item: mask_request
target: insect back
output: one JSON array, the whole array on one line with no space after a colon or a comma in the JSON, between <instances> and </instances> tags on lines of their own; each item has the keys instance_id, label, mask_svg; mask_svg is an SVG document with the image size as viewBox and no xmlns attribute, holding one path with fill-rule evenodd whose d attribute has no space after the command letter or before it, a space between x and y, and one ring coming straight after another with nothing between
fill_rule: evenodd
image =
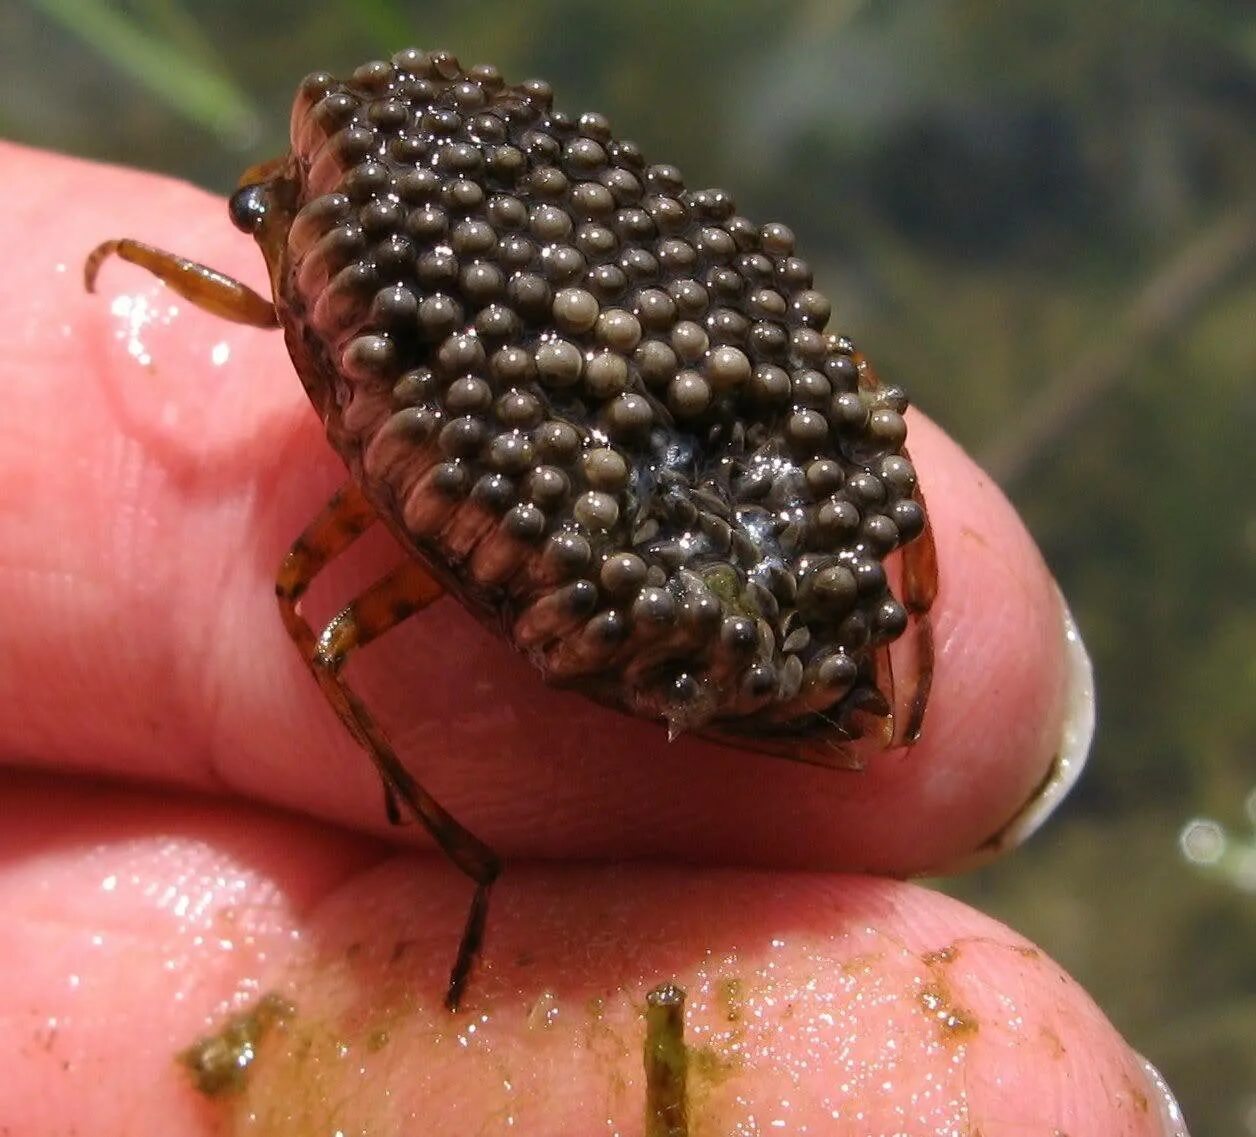
<instances>
[{"instance_id":1,"label":"insect back","mask_svg":"<svg viewBox=\"0 0 1256 1137\"><path fill-rule=\"evenodd\" d=\"M889 717L893 695L886 648L915 621L925 624L932 583L925 511L905 446L905 394L879 382L848 339L826 330L831 310L784 224L752 224L723 189L689 190L674 165L650 164L597 113L574 117L554 109L548 83L506 84L493 67L462 68L448 53L411 51L361 68L346 82L321 73L306 78L293 111L293 156L268 191L288 204L285 239L268 254L290 346L335 444L394 530L472 609L498 626L550 679L637 715L825 761L824 745L854 737L869 716ZM901 595L886 572L886 557L921 543ZM920 648L911 687L917 726L932 659Z\"/></svg>"}]
</instances>

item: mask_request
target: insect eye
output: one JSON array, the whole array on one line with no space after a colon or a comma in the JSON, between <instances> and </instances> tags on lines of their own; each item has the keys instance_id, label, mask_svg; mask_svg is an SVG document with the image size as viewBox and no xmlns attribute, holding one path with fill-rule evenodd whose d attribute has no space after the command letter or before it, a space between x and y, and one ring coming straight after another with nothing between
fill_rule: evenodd
<instances>
[{"instance_id":1,"label":"insect eye","mask_svg":"<svg viewBox=\"0 0 1256 1137\"><path fill-rule=\"evenodd\" d=\"M233 194L229 202L229 211L232 222L241 231L250 234L256 233L267 211L268 203L265 183L243 186Z\"/></svg>"}]
</instances>

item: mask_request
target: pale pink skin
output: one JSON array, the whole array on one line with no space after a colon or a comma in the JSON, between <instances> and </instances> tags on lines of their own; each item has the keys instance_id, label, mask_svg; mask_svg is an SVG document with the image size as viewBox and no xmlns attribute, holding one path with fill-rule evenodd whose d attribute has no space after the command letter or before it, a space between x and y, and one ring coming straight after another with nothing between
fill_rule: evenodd
<instances>
[{"instance_id":1,"label":"pale pink skin","mask_svg":"<svg viewBox=\"0 0 1256 1137\"><path fill-rule=\"evenodd\" d=\"M277 337L199 314L132 266L106 264L96 297L82 292L81 260L100 239L126 234L175 250L264 287L260 254L229 225L222 202L181 184L5 146L0 152L6 266L0 285L7 340L0 370L0 755L13 769L0 780L0 1053L0 1121L9 1135L199 1134L256 1113L259 1133L641 1133L641 1019L645 991L673 977L690 989L690 1041L709 1046L724 1074L697 1082L695 1134L937 1132L1121 1137L1158 1131L1138 1064L1082 990L1015 934L940 896L890 880L828 874L869 870L903 875L958 860L1003 826L1043 778L1059 737L1064 665L1060 604L1033 544L998 491L934 426L917 416L911 437L941 551L937 678L923 742L910 752L874 755L865 774L834 773L682 739L543 686L533 670L447 599L374 645L348 671L416 773L455 815L505 856L484 959L454 1020L438 1007L470 888L416 829L388 830L375 776L326 706L279 624L272 583L281 554L342 478ZM225 1107L198 1098L172 1055L257 994L274 989L298 1004L298 1022L265 1052L247 1097ZM397 557L390 538L375 535L315 587L314 608L327 614ZM373 1052L367 1038L384 1024L390 1039Z\"/></svg>"}]
</instances>

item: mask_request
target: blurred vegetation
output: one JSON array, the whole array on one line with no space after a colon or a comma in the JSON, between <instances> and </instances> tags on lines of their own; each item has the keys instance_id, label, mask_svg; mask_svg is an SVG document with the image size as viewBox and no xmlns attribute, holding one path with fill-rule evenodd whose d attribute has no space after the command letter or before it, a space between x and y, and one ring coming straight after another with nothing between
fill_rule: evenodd
<instances>
[{"instance_id":1,"label":"blurred vegetation","mask_svg":"<svg viewBox=\"0 0 1256 1137\"><path fill-rule=\"evenodd\" d=\"M1256 859L1244 805L1256 782L1256 444L1256 9L1249 0L814 0L785 7L765 0L658 0L596 5L567 0L250 2L219 0L210 19L192 0L29 0L0 7L0 132L14 139L171 172L226 191L244 166L283 148L290 94L299 76L315 67L342 70L405 45L450 47L466 61L493 60L508 76L549 76L567 109L599 108L657 159L679 161L691 184L727 184L752 217L787 220L836 302L837 322L991 468L1024 513L1076 609L1100 677L1100 732L1089 772L1062 817L1018 857L954 885L954 891L1034 937L1069 967L1178 1090L1196 1135L1256 1133ZM1177 838L1190 819L1204 817L1246 853L1243 871L1221 872L1240 855L1188 863Z\"/></svg>"}]
</instances>

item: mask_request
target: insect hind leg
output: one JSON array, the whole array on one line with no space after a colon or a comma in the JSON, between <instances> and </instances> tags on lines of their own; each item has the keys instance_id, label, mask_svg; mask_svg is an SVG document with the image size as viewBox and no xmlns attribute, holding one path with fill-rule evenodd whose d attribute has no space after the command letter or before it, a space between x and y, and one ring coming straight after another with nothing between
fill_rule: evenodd
<instances>
[{"instance_id":1,"label":"insect hind leg","mask_svg":"<svg viewBox=\"0 0 1256 1137\"><path fill-rule=\"evenodd\" d=\"M932 686L935 658L931 611L938 590L938 565L936 544L922 490L917 485L912 496L921 507L925 520L923 529L917 538L902 550L901 577L903 601L910 618L906 647L911 677L910 684L900 700L904 706L900 741L908 745L914 744L920 736ZM895 701L900 701L897 691Z\"/></svg>"},{"instance_id":2,"label":"insect hind leg","mask_svg":"<svg viewBox=\"0 0 1256 1137\"><path fill-rule=\"evenodd\" d=\"M275 586L285 626L334 710L358 743L367 751L383 782L390 819L399 818L402 810L421 822L452 862L477 884L444 1001L451 1010L457 1007L483 940L490 889L501 869L497 855L454 818L408 772L363 702L340 676L351 652L364 646L435 600L443 590L417 562L407 560L344 607L318 635L301 613L300 602L316 574L375 523L377 513L356 484L348 483L339 491L291 547L280 568Z\"/></svg>"}]
</instances>

